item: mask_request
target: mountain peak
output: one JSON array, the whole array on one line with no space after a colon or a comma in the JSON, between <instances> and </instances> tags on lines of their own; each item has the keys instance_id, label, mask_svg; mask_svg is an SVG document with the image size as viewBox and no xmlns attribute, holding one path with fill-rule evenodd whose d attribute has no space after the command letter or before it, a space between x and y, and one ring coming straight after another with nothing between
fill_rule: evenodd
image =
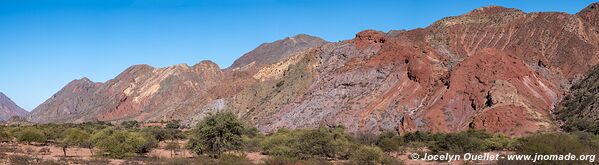
<instances>
[{"instance_id":1,"label":"mountain peak","mask_svg":"<svg viewBox=\"0 0 599 165\"><path fill-rule=\"evenodd\" d=\"M229 68L236 68L244 66L254 62L259 65L262 64L272 64L293 54L307 49L313 47L322 45L328 41L323 40L323 39L305 34L299 34L292 37L287 37L284 39L275 41L270 43L266 43L262 44L255 49L243 55L232 64Z\"/></svg>"},{"instance_id":2,"label":"mountain peak","mask_svg":"<svg viewBox=\"0 0 599 165\"><path fill-rule=\"evenodd\" d=\"M596 3L593 3L582 9L579 13L584 13L591 12L595 11L599 9L599 2L594 2Z\"/></svg>"},{"instance_id":3,"label":"mountain peak","mask_svg":"<svg viewBox=\"0 0 599 165\"><path fill-rule=\"evenodd\" d=\"M522 12L521 10L512 8L508 8L501 6L487 6L485 7L481 7L473 10L466 14L464 14L468 16L479 15L491 15L499 13L508 12Z\"/></svg>"},{"instance_id":4,"label":"mountain peak","mask_svg":"<svg viewBox=\"0 0 599 165\"><path fill-rule=\"evenodd\" d=\"M29 113L17 105L7 96L4 93L0 92L0 121L3 121L8 119L14 116L24 116L28 114Z\"/></svg>"}]
</instances>

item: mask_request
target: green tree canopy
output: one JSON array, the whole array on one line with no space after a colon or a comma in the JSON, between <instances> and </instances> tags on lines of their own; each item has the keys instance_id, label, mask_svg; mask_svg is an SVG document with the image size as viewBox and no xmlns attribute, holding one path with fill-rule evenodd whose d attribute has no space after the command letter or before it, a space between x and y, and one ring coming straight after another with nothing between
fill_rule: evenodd
<instances>
[{"instance_id":1,"label":"green tree canopy","mask_svg":"<svg viewBox=\"0 0 599 165\"><path fill-rule=\"evenodd\" d=\"M100 148L103 152L111 157L118 158L122 158L130 155L134 153L138 153L139 154L143 153L148 152L155 147L157 142L149 137L144 137L144 135L140 133L121 130L106 129L96 133L92 136L91 140L96 147Z\"/></svg>"},{"instance_id":2,"label":"green tree canopy","mask_svg":"<svg viewBox=\"0 0 599 165\"><path fill-rule=\"evenodd\" d=\"M218 156L226 151L240 149L243 141L241 136L244 129L243 124L236 118L234 114L230 113L217 113L206 118L198 124L192 132L187 148L199 155L205 153L211 154L214 156Z\"/></svg>"},{"instance_id":3,"label":"green tree canopy","mask_svg":"<svg viewBox=\"0 0 599 165\"><path fill-rule=\"evenodd\" d=\"M29 144L30 144L33 142L45 143L46 142L46 138L44 134L39 130L35 128L27 128L23 130L22 130L19 132L18 132L16 137L18 142L25 142Z\"/></svg>"}]
</instances>

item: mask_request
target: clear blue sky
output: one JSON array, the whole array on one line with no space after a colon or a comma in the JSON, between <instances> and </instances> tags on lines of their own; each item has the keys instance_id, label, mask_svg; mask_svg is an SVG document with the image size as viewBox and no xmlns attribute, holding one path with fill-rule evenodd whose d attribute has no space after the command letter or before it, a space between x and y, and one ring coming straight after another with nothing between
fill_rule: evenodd
<instances>
[{"instance_id":1,"label":"clear blue sky","mask_svg":"<svg viewBox=\"0 0 599 165\"><path fill-rule=\"evenodd\" d=\"M352 38L356 32L366 29L373 29L385 31L396 29L410 29L427 26L436 20L449 16L459 15L481 6L496 5L518 8L527 12L540 11L557 11L575 13L592 2L590 1L517 0L511 1L475 1L471 0L433 1L416 0L410 1L395 1L307 0L292 1L280 0L257 1L252 0L238 1L223 0L207 1L162 0L0 0L0 90L10 97L23 108L31 110L44 101L73 79L88 77L93 81L104 82L114 77L129 66L136 64L149 64L158 68L181 63L192 65L202 60L212 60L224 68L229 66L235 59L264 42L269 42L302 33L318 36L330 41L338 41Z\"/></svg>"}]
</instances>

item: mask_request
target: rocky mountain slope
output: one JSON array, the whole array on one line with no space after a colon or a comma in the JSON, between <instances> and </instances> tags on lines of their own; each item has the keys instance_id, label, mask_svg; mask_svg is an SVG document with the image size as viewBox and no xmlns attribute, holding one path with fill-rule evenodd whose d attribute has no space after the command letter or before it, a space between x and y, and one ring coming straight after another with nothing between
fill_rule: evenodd
<instances>
[{"instance_id":1,"label":"rocky mountain slope","mask_svg":"<svg viewBox=\"0 0 599 165\"><path fill-rule=\"evenodd\" d=\"M271 64L279 61L287 57L296 52L302 51L310 48L322 45L326 43L326 41L320 38L304 34L300 34L295 36L287 38L270 43L265 43L259 46L253 50L245 54L238 59L234 61L230 68L236 68L244 66L253 63L257 65L267 64Z\"/></svg>"},{"instance_id":2,"label":"rocky mountain slope","mask_svg":"<svg viewBox=\"0 0 599 165\"><path fill-rule=\"evenodd\" d=\"M351 132L406 131L423 131L450 132L475 128L512 135L519 135L542 131L552 131L557 129L551 112L569 90L571 84L579 81L590 68L599 62L599 11L597 4L593 4L576 14L550 12L526 13L519 10L493 6L476 9L464 15L444 18L427 27L406 31L391 31L387 33L371 30L362 31L351 40L327 43L318 38L305 35L300 35L261 45L255 50L244 55L228 69L221 69L214 63L205 61L193 66L181 65L164 68L155 68L145 65L133 66L106 83L81 83L73 82L75 87L66 87L34 110L28 118L36 122L124 121L129 120L153 121L179 119L190 125L214 111L232 111L249 124L256 126L262 131L269 132L283 127L292 128L343 125Z\"/></svg>"},{"instance_id":3,"label":"rocky mountain slope","mask_svg":"<svg viewBox=\"0 0 599 165\"><path fill-rule=\"evenodd\" d=\"M560 105L555 111L557 119L563 122L562 127L569 131L584 131L593 132L599 135L599 66L590 71L584 79L577 83L571 88L570 92Z\"/></svg>"},{"instance_id":4,"label":"rocky mountain slope","mask_svg":"<svg viewBox=\"0 0 599 165\"><path fill-rule=\"evenodd\" d=\"M7 97L4 93L0 92L0 121L4 121L14 116L25 116L29 113L14 103L11 99Z\"/></svg>"}]
</instances>

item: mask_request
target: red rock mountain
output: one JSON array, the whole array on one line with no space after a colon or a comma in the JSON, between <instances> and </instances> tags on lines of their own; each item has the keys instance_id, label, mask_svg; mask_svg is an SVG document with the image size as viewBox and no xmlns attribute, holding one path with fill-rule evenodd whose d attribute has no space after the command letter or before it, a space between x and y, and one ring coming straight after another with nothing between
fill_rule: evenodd
<instances>
[{"instance_id":1,"label":"red rock mountain","mask_svg":"<svg viewBox=\"0 0 599 165\"><path fill-rule=\"evenodd\" d=\"M129 120L151 121L180 119L191 125L213 111L233 111L243 120L265 132L273 131L279 128L299 128L323 126L342 125L352 132L404 131L417 131L451 132L475 128L514 136L541 131L553 131L558 129L551 117L551 112L569 90L570 86L577 81L593 66L599 62L599 11L595 3L576 14L549 12L526 13L519 10L494 6L476 9L464 15L444 18L427 27L406 31L392 31L385 33L373 30L362 31L351 40L327 43L315 37L301 35L261 45L255 50L244 55L228 69L221 69L214 63L205 61L193 66L180 65L164 68L155 68L145 65L133 66L106 83L93 83L86 80L76 80L34 110L29 119L36 122L120 121Z\"/></svg>"},{"instance_id":2,"label":"red rock mountain","mask_svg":"<svg viewBox=\"0 0 599 165\"><path fill-rule=\"evenodd\" d=\"M0 92L0 121L4 121L14 116L25 116L29 113L14 103L11 99L7 97L4 93Z\"/></svg>"}]
</instances>

